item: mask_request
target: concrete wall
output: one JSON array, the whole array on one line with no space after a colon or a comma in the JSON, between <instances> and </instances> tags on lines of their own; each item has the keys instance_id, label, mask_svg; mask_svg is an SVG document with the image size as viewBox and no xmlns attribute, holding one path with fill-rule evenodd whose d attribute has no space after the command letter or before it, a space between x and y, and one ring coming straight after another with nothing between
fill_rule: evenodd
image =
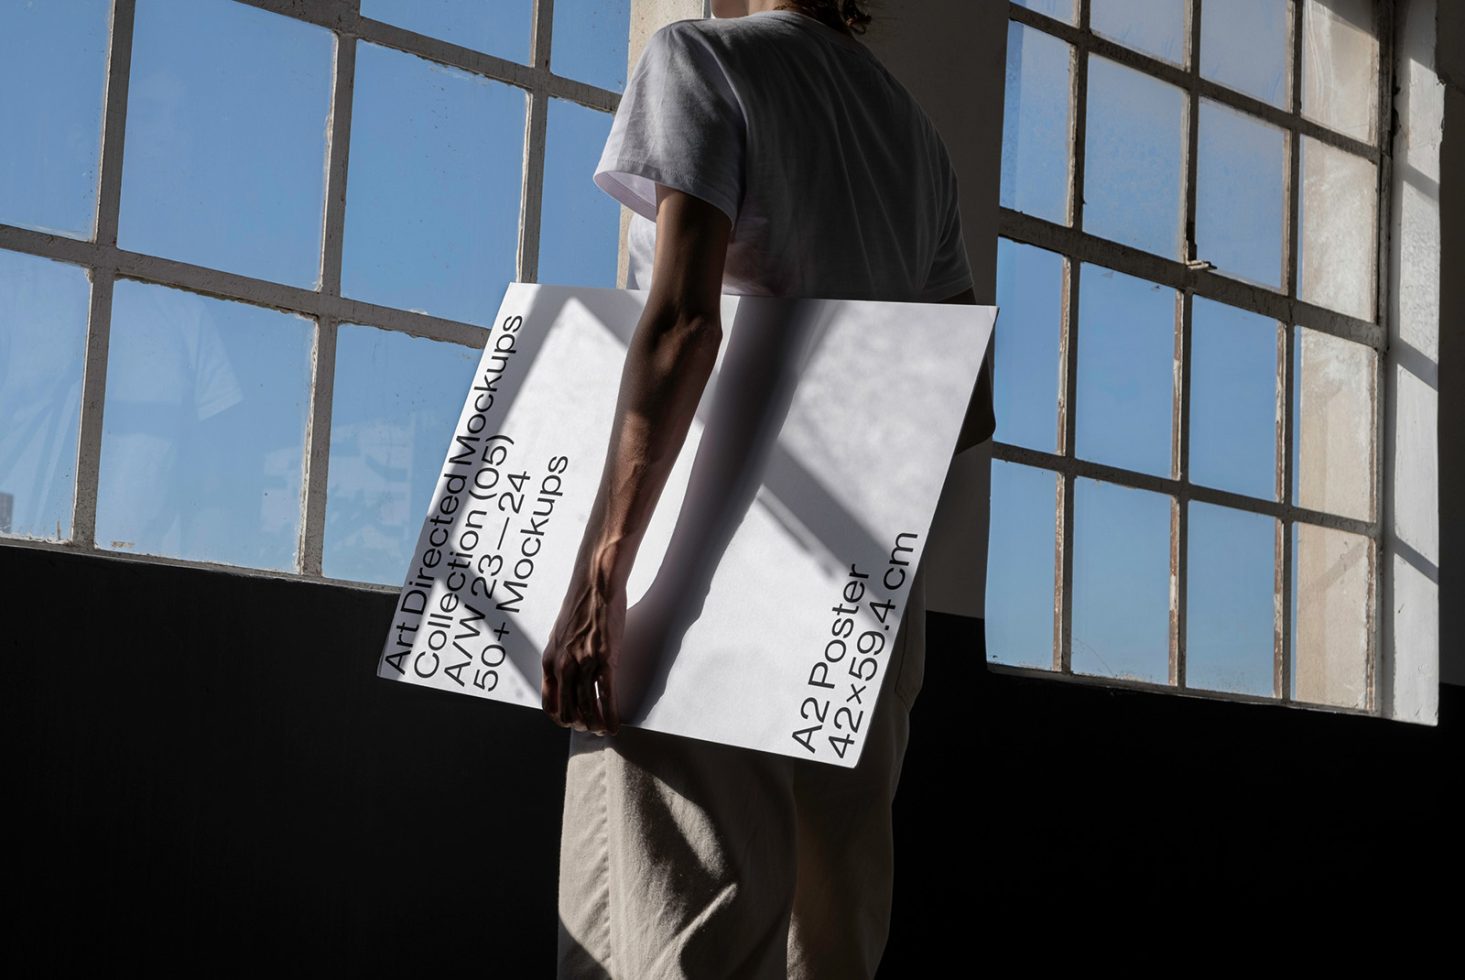
<instances>
[{"instance_id":1,"label":"concrete wall","mask_svg":"<svg viewBox=\"0 0 1465 980\"><path fill-rule=\"evenodd\" d=\"M924 0L918 3L872 3L873 20L864 41L921 104L942 135L957 169L965 243L974 275L974 289L978 303L995 304L1003 91L1007 30L1005 3L973 3L968 0ZM985 614L991 451L990 440L955 457L934 517L924 558L929 610L980 618ZM1002 324L1000 313L993 343L1000 343Z\"/></svg>"},{"instance_id":2,"label":"concrete wall","mask_svg":"<svg viewBox=\"0 0 1465 980\"><path fill-rule=\"evenodd\" d=\"M1440 535L1439 596L1441 679L1448 683L1465 686L1465 519L1459 505L1465 498L1465 277L1459 273L1465 266L1465 4L1450 0L1437 6L1435 65L1438 77L1443 84L1443 133L1439 153L1439 351L1438 382Z\"/></svg>"}]
</instances>

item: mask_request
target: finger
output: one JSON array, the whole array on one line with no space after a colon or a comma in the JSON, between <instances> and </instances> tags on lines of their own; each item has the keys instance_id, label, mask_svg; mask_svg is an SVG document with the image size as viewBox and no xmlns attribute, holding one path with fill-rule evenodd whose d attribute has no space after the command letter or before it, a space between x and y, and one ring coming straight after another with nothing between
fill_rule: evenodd
<instances>
[{"instance_id":1,"label":"finger","mask_svg":"<svg viewBox=\"0 0 1465 980\"><path fill-rule=\"evenodd\" d=\"M575 720L575 713L573 705L574 694L577 683L577 662L572 658L566 658L561 664L556 680L556 687L554 703L554 717L561 726L572 727Z\"/></svg>"},{"instance_id":2,"label":"finger","mask_svg":"<svg viewBox=\"0 0 1465 980\"><path fill-rule=\"evenodd\" d=\"M590 730L598 734L604 734L604 723L598 699L596 687L599 674L598 663L583 664L580 674L578 709L582 719Z\"/></svg>"},{"instance_id":3,"label":"finger","mask_svg":"<svg viewBox=\"0 0 1465 980\"><path fill-rule=\"evenodd\" d=\"M620 729L620 718L615 698L615 681L616 671L607 667L601 671L598 677L599 689L599 703L606 734L615 735Z\"/></svg>"},{"instance_id":4,"label":"finger","mask_svg":"<svg viewBox=\"0 0 1465 980\"><path fill-rule=\"evenodd\" d=\"M541 706L543 711L552 718L555 701L555 687L553 670L550 664L542 662L541 695Z\"/></svg>"},{"instance_id":5,"label":"finger","mask_svg":"<svg viewBox=\"0 0 1465 980\"><path fill-rule=\"evenodd\" d=\"M558 724L556 716L558 683L554 653L559 644L558 622L550 633L541 657L542 676L541 681L541 706L546 715Z\"/></svg>"}]
</instances>

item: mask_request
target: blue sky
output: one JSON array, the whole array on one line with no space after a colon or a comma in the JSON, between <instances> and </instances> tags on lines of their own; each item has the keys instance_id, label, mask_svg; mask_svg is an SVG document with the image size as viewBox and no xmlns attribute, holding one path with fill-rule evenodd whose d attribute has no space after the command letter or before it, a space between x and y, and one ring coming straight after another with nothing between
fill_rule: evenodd
<instances>
[{"instance_id":1,"label":"blue sky","mask_svg":"<svg viewBox=\"0 0 1465 980\"><path fill-rule=\"evenodd\" d=\"M115 287L97 515L98 547L274 569L295 568L313 325L307 318L125 279ZM309 289L317 288L335 38L328 30L225 0L138 0L119 222L120 247ZM526 102L523 90L363 41L357 51L343 249L342 292L370 302L486 325L515 269ZM326 576L398 585L478 352L358 323L338 328L323 572ZM0 222L86 240L92 235L108 28L106 0L0 4ZM11 493L10 533L67 539L90 282L83 268L0 250L0 416L21 422L0 435L0 491ZM1080 457L1160 476L1171 475L1175 290L1092 264L1080 265L1076 447ZM1075 492L1073 669L1164 682L1166 672L1171 504L1167 496L1079 479ZM1184 97L1178 88L1096 55L1089 63L1084 229L1172 259L1182 256ZM1198 297L1193 302L1190 474L1195 482L1274 501L1277 322ZM1272 521L1248 512L1190 504L1189 683L1263 694L1271 692ZM1205 99L1200 112L1196 237L1200 254L1225 274L1276 289L1282 284L1284 133L1267 123ZM1056 482L1052 472L995 461L987 603L989 656L998 662L1052 665ZM1004 239L998 249L998 440L1056 452L1064 258ZM1067 221L1069 51L1063 41L1014 23L1010 28L1000 197L1005 206L1060 223ZM554 99L548 113L539 281L614 286L619 209L589 178L611 124L609 114ZM1275 105L1289 104L1278 0L1233 0L1223 18L1205 6L1200 63L1205 76ZM451 0L362 0L363 15L520 62L529 58L530 0L467 4ZM624 87L629 0L557 0L552 70L617 91ZM1178 63L1182 3L1093 0L1094 28L1120 42ZM1360 363L1345 342L1313 338L1322 365ZM1353 517L1363 503L1323 487L1299 492ZM1030 0L1028 7L1071 18L1065 0Z\"/></svg>"}]
</instances>

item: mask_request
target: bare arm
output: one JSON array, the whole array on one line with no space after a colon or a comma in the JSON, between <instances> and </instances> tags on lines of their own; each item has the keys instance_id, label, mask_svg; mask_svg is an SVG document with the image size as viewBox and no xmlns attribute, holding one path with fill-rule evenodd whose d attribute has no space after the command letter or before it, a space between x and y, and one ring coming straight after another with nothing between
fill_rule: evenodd
<instances>
[{"instance_id":1,"label":"bare arm","mask_svg":"<svg viewBox=\"0 0 1465 980\"><path fill-rule=\"evenodd\" d=\"M542 707L558 725L614 735L621 723L613 694L624 624L627 580L655 507L682 446L713 367L722 339L720 312L722 276L731 224L726 214L704 200L658 185L656 246L648 298L627 353L602 478L558 618L543 655Z\"/></svg>"},{"instance_id":2,"label":"bare arm","mask_svg":"<svg viewBox=\"0 0 1465 980\"><path fill-rule=\"evenodd\" d=\"M954 453L959 453L991 438L995 431L995 420L993 400L993 345L989 343L975 387L969 401ZM969 288L941 302L949 304L978 304L973 289Z\"/></svg>"}]
</instances>

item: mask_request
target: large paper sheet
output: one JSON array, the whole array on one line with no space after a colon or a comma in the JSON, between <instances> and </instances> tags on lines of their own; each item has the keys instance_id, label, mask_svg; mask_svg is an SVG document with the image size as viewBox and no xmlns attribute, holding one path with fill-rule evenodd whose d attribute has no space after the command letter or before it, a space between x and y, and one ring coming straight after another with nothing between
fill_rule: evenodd
<instances>
[{"instance_id":1,"label":"large paper sheet","mask_svg":"<svg viewBox=\"0 0 1465 980\"><path fill-rule=\"evenodd\" d=\"M643 672L645 697L621 724L850 767L858 763L877 701L909 592L995 320L996 307L725 295L722 303L723 342L711 377L642 543L628 584L623 673ZM628 344L643 311L648 291L510 282L445 457L378 666L378 676L540 709L541 655L558 614L602 474Z\"/></svg>"}]
</instances>

